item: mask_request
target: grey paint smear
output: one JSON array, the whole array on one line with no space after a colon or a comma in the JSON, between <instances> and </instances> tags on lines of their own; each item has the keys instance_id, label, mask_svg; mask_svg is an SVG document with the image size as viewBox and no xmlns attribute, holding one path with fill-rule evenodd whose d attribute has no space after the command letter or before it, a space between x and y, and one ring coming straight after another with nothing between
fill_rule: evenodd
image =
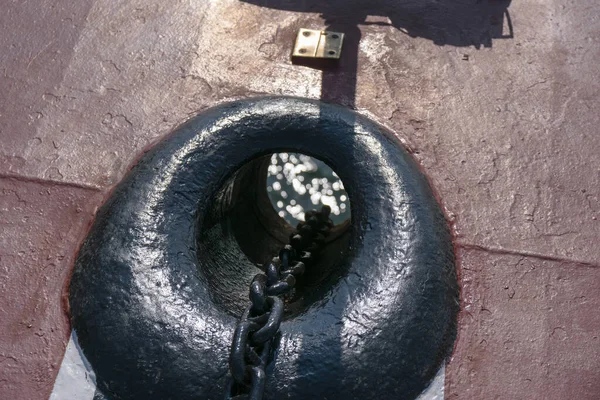
<instances>
[{"instance_id":1,"label":"grey paint smear","mask_svg":"<svg viewBox=\"0 0 600 400\"><path fill-rule=\"evenodd\" d=\"M89 363L83 354L78 343L76 332L73 330L52 392L50 396L49 400L83 400L106 399L100 393L96 393L96 377ZM444 400L445 363L440 369L430 385L416 400Z\"/></svg>"},{"instance_id":2,"label":"grey paint smear","mask_svg":"<svg viewBox=\"0 0 600 400\"><path fill-rule=\"evenodd\" d=\"M439 368L438 372L433 380L429 386L416 400L444 400L445 372L445 363Z\"/></svg>"},{"instance_id":3,"label":"grey paint smear","mask_svg":"<svg viewBox=\"0 0 600 400\"><path fill-rule=\"evenodd\" d=\"M78 343L76 332L73 330L70 337L60 369L51 394L49 400L92 400L96 389L96 377L89 363L86 359L81 350Z\"/></svg>"}]
</instances>

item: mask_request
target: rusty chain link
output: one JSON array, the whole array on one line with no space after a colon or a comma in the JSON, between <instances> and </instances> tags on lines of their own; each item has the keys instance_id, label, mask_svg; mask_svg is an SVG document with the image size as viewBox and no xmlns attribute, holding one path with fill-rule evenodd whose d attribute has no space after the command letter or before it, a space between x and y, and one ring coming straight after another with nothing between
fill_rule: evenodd
<instances>
[{"instance_id":1,"label":"rusty chain link","mask_svg":"<svg viewBox=\"0 0 600 400\"><path fill-rule=\"evenodd\" d=\"M333 223L329 217L331 209L324 205L320 211L313 210L305 213L305 222L300 222L295 232L290 235L290 241L269 264L264 274L257 274L251 282L249 296L251 303L243 314L237 326L233 337L229 362L230 375L225 394L225 400L259 400L263 398L266 379L265 369L271 355L273 340L278 332L284 313L284 302L279 296L293 297L297 280L312 263L323 245Z\"/></svg>"}]
</instances>

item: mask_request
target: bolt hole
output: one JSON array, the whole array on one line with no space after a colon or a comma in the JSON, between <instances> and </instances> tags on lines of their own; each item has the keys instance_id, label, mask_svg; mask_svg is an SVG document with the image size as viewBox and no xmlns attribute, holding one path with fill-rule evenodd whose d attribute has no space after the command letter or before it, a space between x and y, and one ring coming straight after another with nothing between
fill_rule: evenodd
<instances>
[{"instance_id":1,"label":"bolt hole","mask_svg":"<svg viewBox=\"0 0 600 400\"><path fill-rule=\"evenodd\" d=\"M337 53L335 51L331 50L327 53L330 55L334 55Z\"/></svg>"},{"instance_id":2,"label":"bolt hole","mask_svg":"<svg viewBox=\"0 0 600 400\"><path fill-rule=\"evenodd\" d=\"M299 53L304 54L308 51L307 50L303 48L302 48L298 50Z\"/></svg>"},{"instance_id":3,"label":"bolt hole","mask_svg":"<svg viewBox=\"0 0 600 400\"><path fill-rule=\"evenodd\" d=\"M339 37L339 35L335 34L333 35L332 36L333 39L338 39Z\"/></svg>"},{"instance_id":4,"label":"bolt hole","mask_svg":"<svg viewBox=\"0 0 600 400\"><path fill-rule=\"evenodd\" d=\"M305 31L304 33L303 31L303 36L307 37L311 35L311 32Z\"/></svg>"}]
</instances>

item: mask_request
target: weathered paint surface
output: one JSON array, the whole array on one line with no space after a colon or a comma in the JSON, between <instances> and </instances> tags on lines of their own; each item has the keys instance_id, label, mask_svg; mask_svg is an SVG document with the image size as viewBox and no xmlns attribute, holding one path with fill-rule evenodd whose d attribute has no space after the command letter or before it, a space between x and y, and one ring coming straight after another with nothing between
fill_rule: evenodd
<instances>
[{"instance_id":1,"label":"weathered paint surface","mask_svg":"<svg viewBox=\"0 0 600 400\"><path fill-rule=\"evenodd\" d=\"M599 392L600 351L596 305L600 302L600 258L598 213L600 208L598 69L600 59L598 6L594 0L512 2L508 8L514 29L513 39L491 39L491 47L476 48L452 39L442 47L425 30L438 25L445 8L459 3L462 13L487 1L435 2L443 5L441 12L409 14L426 29L416 30L382 25L388 17L375 14L357 28L343 28L360 38L355 66L344 57L341 71L327 72L326 98L355 107L394 130L419 159L454 223L462 268L464 313L454 355L446 369L446 398L469 398L469 392L485 398L596 399ZM320 99L322 71L290 64L289 55L297 27L329 27L319 10L300 12L227 0L196 2L133 1L120 4L107 0L70 1L7 1L0 16L0 179L1 183L0 290L0 398L36 400L49 398L70 333L61 300L65 280L96 208L146 146L165 135L194 112L225 100L260 94L288 94ZM344 1L337 9L351 21L359 6ZM477 30L463 35L472 42L481 42ZM394 2L402 12L417 2Z\"/></svg>"}]
</instances>

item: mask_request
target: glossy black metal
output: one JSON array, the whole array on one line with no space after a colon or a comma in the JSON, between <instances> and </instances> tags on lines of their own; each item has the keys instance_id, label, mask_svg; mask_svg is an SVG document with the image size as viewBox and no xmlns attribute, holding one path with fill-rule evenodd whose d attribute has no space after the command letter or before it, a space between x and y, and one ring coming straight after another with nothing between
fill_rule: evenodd
<instances>
[{"instance_id":1,"label":"glossy black metal","mask_svg":"<svg viewBox=\"0 0 600 400\"><path fill-rule=\"evenodd\" d=\"M281 322L283 318L284 307L283 302L280 298L276 297L268 297L268 303L273 303L270 306L270 313L269 318L265 326L261 328L257 331L252 334L251 338L254 343L263 343L272 338L275 334L279 328Z\"/></svg>"},{"instance_id":2,"label":"glossy black metal","mask_svg":"<svg viewBox=\"0 0 600 400\"><path fill-rule=\"evenodd\" d=\"M230 360L230 369L233 376L236 380L242 381L246 378L247 368L245 360L245 350L247 345L251 322L241 322L235 330L232 345Z\"/></svg>"},{"instance_id":3,"label":"glossy black metal","mask_svg":"<svg viewBox=\"0 0 600 400\"><path fill-rule=\"evenodd\" d=\"M428 183L414 161L389 131L345 108L297 98L262 98L227 104L205 112L180 127L141 159L102 207L79 254L69 290L72 320L85 354L95 370L99 387L109 399L222 399L233 332L238 318L248 306L248 287L259 270L255 266L263 253L270 257L283 246L292 230L279 220L263 213L264 207L255 207L261 185L249 177L260 176L260 157L276 151L289 150L312 155L328 163L344 181L352 206L351 221L334 241L328 237L315 273L311 265L302 277L301 292L286 314L272 361L266 368L265 399L345 398L411 399L424 389L450 351L454 337L458 298L453 248L448 226ZM310 249L299 255L300 260L311 258Z\"/></svg>"},{"instance_id":4,"label":"glossy black metal","mask_svg":"<svg viewBox=\"0 0 600 400\"><path fill-rule=\"evenodd\" d=\"M264 357L257 356L262 347L271 347L279 332L279 328L284 316L284 302L278 297L271 296L286 295L287 302L294 298L296 277L290 273L290 263L304 266L303 262L296 260L299 251L309 246L314 248L318 252L322 250L325 243L324 238L330 234L334 225L329 216L332 209L328 206L323 206L320 212L312 211L306 212L308 222L299 223L295 231L290 234L290 239L295 239L292 244L286 244L279 252L279 256L273 258L267 269L267 274L257 274L251 283L249 293L251 304L242 316L234 334L231 351L230 362L230 371L232 382L226 386L225 399L235 399L248 397L253 400L264 400L258 395L263 393L266 378ZM251 377L246 372L250 368L252 372ZM249 332L251 341L247 340ZM306 270L302 268L295 271ZM246 365L246 359L250 364Z\"/></svg>"}]
</instances>

